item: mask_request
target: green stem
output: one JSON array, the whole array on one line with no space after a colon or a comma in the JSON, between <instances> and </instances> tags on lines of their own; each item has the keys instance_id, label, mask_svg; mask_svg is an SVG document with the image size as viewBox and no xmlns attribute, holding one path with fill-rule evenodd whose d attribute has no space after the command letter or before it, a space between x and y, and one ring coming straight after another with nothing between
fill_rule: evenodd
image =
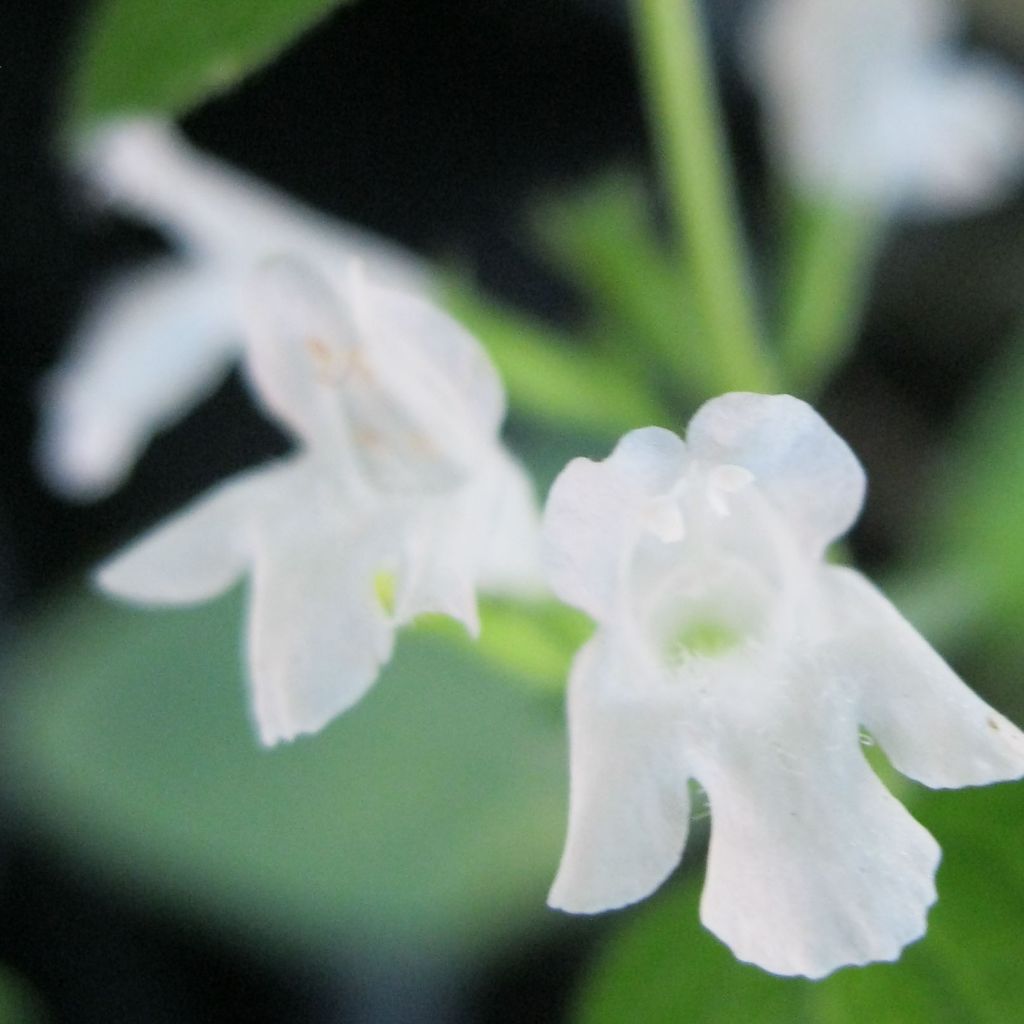
<instances>
[{"instance_id":1,"label":"green stem","mask_svg":"<svg viewBox=\"0 0 1024 1024\"><path fill-rule=\"evenodd\" d=\"M874 261L883 235L884 219L874 212L833 203L810 203L794 200L788 230L788 248L781 289L780 352L789 386L797 393L813 399L847 354L856 337L862 317Z\"/></svg>"},{"instance_id":2,"label":"green stem","mask_svg":"<svg viewBox=\"0 0 1024 1024\"><path fill-rule=\"evenodd\" d=\"M685 275L691 284L712 357L717 385L724 390L773 391L777 375L760 339L741 230L739 226L715 85L707 59L704 34L695 0L633 0L638 53L654 135L659 149L666 185L685 261Z\"/></svg>"}]
</instances>

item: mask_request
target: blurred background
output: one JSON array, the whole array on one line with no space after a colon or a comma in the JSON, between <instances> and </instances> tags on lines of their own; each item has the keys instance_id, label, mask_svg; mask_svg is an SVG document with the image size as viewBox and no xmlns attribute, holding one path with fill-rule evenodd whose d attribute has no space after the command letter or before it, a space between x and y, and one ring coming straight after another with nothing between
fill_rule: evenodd
<instances>
[{"instance_id":1,"label":"blurred background","mask_svg":"<svg viewBox=\"0 0 1024 1024\"><path fill-rule=\"evenodd\" d=\"M1024 878L1010 851L1020 851L1024 803L1005 788L913 805L948 851L939 888L950 907L910 966L843 973L825 997L737 966L695 922L702 857L699 833L675 884L646 907L589 920L549 912L542 902L561 848L566 798L565 746L559 688L436 636L412 636L369 699L317 739L267 754L250 736L238 659L238 595L203 609L152 615L109 605L88 594L88 567L144 527L232 472L286 449L285 441L253 408L237 375L181 425L157 438L122 491L94 505L69 505L46 491L32 465L38 379L55 361L94 287L164 245L149 229L91 209L57 161L54 142L85 2L13 0L5 6L0 62L0 172L6 225L0 267L6 406L0 514L3 769L0 784L0 1021L337 1021L806 1020L1013 1021L1024 989L1014 970L1024 956ZM655 238L664 230L624 6L614 0L481 0L469 6L425 0L364 0L329 16L268 67L183 120L192 141L316 207L403 243L485 298L581 350L614 325L599 285L631 243L615 231L624 196L638 203ZM864 461L872 490L850 545L859 563L891 586L907 612L974 686L1018 722L1024 721L1019 614L1024 607L1024 189L983 216L894 226L878 256L856 348L820 398L819 409ZM716 0L709 13L746 225L767 276L776 227L756 101L737 67L736 23L747 3ZM508 436L544 488L571 454L603 455L621 431L579 415L573 424L519 404L514 389ZM1024 15L1012 0L979 0L970 11L971 41L1022 64ZM680 396L668 411L681 430L695 404ZM986 894L1003 906L977 919Z\"/></svg>"}]
</instances>

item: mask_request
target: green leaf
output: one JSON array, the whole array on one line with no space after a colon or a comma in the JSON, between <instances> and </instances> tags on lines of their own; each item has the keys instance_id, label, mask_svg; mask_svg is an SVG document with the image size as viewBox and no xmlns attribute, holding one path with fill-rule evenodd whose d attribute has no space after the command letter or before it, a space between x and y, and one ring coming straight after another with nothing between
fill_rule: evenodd
<instances>
[{"instance_id":1,"label":"green leaf","mask_svg":"<svg viewBox=\"0 0 1024 1024\"><path fill-rule=\"evenodd\" d=\"M1024 999L1024 975L1020 970L1024 949L1020 923L1024 916L1024 873L1016 862L1024 835L1024 786L1011 784L958 793L927 793L914 803L914 812L942 842L944 859L938 875L939 901L930 913L928 935L905 952L899 963L843 971L814 990L814 1021L824 1024L861 1024L865 1019L882 1024L998 1024L1019 1018Z\"/></svg>"},{"instance_id":2,"label":"green leaf","mask_svg":"<svg viewBox=\"0 0 1024 1024\"><path fill-rule=\"evenodd\" d=\"M953 427L948 448L933 478L930 499L922 502L915 533L915 544L905 567L908 576L895 588L909 615L949 646L969 640L976 649L1020 652L1019 625L1024 617L1024 532L1019 511L1024 505L1024 410L1024 334L1010 346L1005 356L990 370L965 413Z\"/></svg>"},{"instance_id":3,"label":"green leaf","mask_svg":"<svg viewBox=\"0 0 1024 1024\"><path fill-rule=\"evenodd\" d=\"M570 666L576 652L593 631L593 623L587 616L552 599L528 601L482 595L478 601L481 630L479 637L471 638L462 624L444 615L428 614L419 617L411 628L417 634L422 633L445 638L448 642L493 662L496 669L504 673L512 672L516 681L542 693L552 695L564 693Z\"/></svg>"},{"instance_id":4,"label":"green leaf","mask_svg":"<svg viewBox=\"0 0 1024 1024\"><path fill-rule=\"evenodd\" d=\"M299 950L349 937L364 949L433 942L453 956L511 937L550 919L543 900L557 861L564 828L565 753L561 712L512 684L471 652L429 635L403 636L396 657L366 698L319 735L268 751L259 747L248 721L239 652L242 605L237 595L194 610L135 612L94 598L76 597L39 624L9 669L17 694L5 710L4 778L24 816L110 877L154 898Z\"/></svg>"},{"instance_id":5,"label":"green leaf","mask_svg":"<svg viewBox=\"0 0 1024 1024\"><path fill-rule=\"evenodd\" d=\"M554 693L564 692L572 658L593 630L593 624L587 616L554 600L529 604L492 598L483 600L480 608L482 628L479 643L479 652L519 675L539 688Z\"/></svg>"},{"instance_id":6,"label":"green leaf","mask_svg":"<svg viewBox=\"0 0 1024 1024\"><path fill-rule=\"evenodd\" d=\"M547 254L589 301L594 319L594 332L616 356L621 366L637 379L662 373L667 369L671 381L682 384L684 394L701 397L713 387L705 351L701 348L697 317L686 281L680 276L678 265L654 231L648 192L640 176L619 171L599 179L570 196L549 199L538 207L533 217L533 227Z\"/></svg>"},{"instance_id":7,"label":"green leaf","mask_svg":"<svg viewBox=\"0 0 1024 1024\"><path fill-rule=\"evenodd\" d=\"M804 982L778 979L755 968L736 962L726 948L700 927L698 920L699 879L691 877L636 908L621 912L624 919L621 931L613 938L597 962L581 994L575 1019L583 1024L619 1024L624 1021L642 1021L646 1024L678 1024L683 1021L730 1024L744 1020L785 1024L804 1024L802 1013Z\"/></svg>"},{"instance_id":8,"label":"green leaf","mask_svg":"<svg viewBox=\"0 0 1024 1024\"><path fill-rule=\"evenodd\" d=\"M815 396L845 359L857 338L872 279L872 271L887 223L877 211L791 195L786 219L780 297L779 343L788 387L795 393Z\"/></svg>"},{"instance_id":9,"label":"green leaf","mask_svg":"<svg viewBox=\"0 0 1024 1024\"><path fill-rule=\"evenodd\" d=\"M482 341L503 377L513 407L520 412L548 422L613 436L637 427L670 423L672 418L647 389L628 378L624 378L614 362L595 354L554 328L483 297L467 285L449 281L445 294L445 306Z\"/></svg>"},{"instance_id":10,"label":"green leaf","mask_svg":"<svg viewBox=\"0 0 1024 1024\"><path fill-rule=\"evenodd\" d=\"M34 1024L48 1019L36 994L22 978L8 967L0 965L0 1024Z\"/></svg>"},{"instance_id":11,"label":"green leaf","mask_svg":"<svg viewBox=\"0 0 1024 1024\"><path fill-rule=\"evenodd\" d=\"M963 792L916 792L914 812L942 842L944 854L938 881L940 900L930 914L928 935L905 951L899 963L844 969L819 982L777 977L736 961L725 947L699 925L698 910L702 871L690 875L635 910L625 912L622 930L609 944L582 991L576 1019L584 1024L607 1024L628 1019L657 1024L690 1020L708 1024L754 1021L770 1024L937 1024L998 1024L1019 1018L1024 999L1024 975L1019 968L1024 956L1024 871L1018 861L1024 834L1024 786L1010 784Z\"/></svg>"},{"instance_id":12,"label":"green leaf","mask_svg":"<svg viewBox=\"0 0 1024 1024\"><path fill-rule=\"evenodd\" d=\"M98 0L93 6L75 57L70 90L68 120L72 135L89 128L95 122L111 116L144 112L174 116L234 85L246 75L267 62L338 5L341 0L249 0L243 4L233 0Z\"/></svg>"}]
</instances>

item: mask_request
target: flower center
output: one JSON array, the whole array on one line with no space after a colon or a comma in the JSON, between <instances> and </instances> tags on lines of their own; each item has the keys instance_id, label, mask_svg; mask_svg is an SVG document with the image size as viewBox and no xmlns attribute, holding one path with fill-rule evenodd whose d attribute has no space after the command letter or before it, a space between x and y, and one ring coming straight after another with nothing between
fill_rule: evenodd
<instances>
[{"instance_id":1,"label":"flower center","mask_svg":"<svg viewBox=\"0 0 1024 1024\"><path fill-rule=\"evenodd\" d=\"M737 647L744 641L745 637L732 623L707 615L682 622L675 637L670 639L670 658L676 662L692 656L717 657Z\"/></svg>"},{"instance_id":2,"label":"flower center","mask_svg":"<svg viewBox=\"0 0 1024 1024\"><path fill-rule=\"evenodd\" d=\"M665 589L653 602L649 621L657 647L668 667L678 667L694 658L718 659L730 656L749 643L762 637L769 625L772 606L772 593L758 573L748 566L731 560L703 563L669 581Z\"/></svg>"}]
</instances>

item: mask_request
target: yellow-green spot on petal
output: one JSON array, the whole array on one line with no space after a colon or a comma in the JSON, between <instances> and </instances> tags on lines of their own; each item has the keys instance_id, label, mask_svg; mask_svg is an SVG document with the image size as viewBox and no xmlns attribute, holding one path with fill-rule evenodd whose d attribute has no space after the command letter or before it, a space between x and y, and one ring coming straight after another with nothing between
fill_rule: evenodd
<instances>
[{"instance_id":1,"label":"yellow-green spot on petal","mask_svg":"<svg viewBox=\"0 0 1024 1024\"><path fill-rule=\"evenodd\" d=\"M380 570L374 575L373 582L375 595L383 611L390 616L394 615L395 607L396 578L394 573L388 570Z\"/></svg>"}]
</instances>

